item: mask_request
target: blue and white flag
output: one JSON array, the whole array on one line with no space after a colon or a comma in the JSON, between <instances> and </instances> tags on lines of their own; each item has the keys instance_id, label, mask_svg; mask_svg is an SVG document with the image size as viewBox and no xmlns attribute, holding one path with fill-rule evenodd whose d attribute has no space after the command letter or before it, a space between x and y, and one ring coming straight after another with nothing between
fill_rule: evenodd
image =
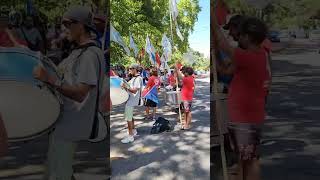
<instances>
[{"instance_id":1,"label":"blue and white flag","mask_svg":"<svg viewBox=\"0 0 320 180\"><path fill-rule=\"evenodd\" d=\"M139 49L138 51L137 45L136 45L132 36L130 32L130 48L133 49L135 57L139 56L138 55Z\"/></svg>"},{"instance_id":2,"label":"blue and white flag","mask_svg":"<svg viewBox=\"0 0 320 180\"><path fill-rule=\"evenodd\" d=\"M149 36L147 36L146 41L146 45L145 49L148 54L149 54L149 58L152 64L156 64L156 53L155 49L151 43L150 38L149 40Z\"/></svg>"},{"instance_id":3,"label":"blue and white flag","mask_svg":"<svg viewBox=\"0 0 320 180\"><path fill-rule=\"evenodd\" d=\"M163 53L167 62L169 60L171 59L172 52L172 48L171 44L169 40L166 36L166 34L163 34L162 40L161 42L163 49Z\"/></svg>"},{"instance_id":4,"label":"blue and white flag","mask_svg":"<svg viewBox=\"0 0 320 180\"><path fill-rule=\"evenodd\" d=\"M110 40L117 43L123 47L128 56L130 56L130 54L131 54L129 49L126 45L123 39L118 31L114 28L112 24L110 24Z\"/></svg>"},{"instance_id":5,"label":"blue and white flag","mask_svg":"<svg viewBox=\"0 0 320 180\"><path fill-rule=\"evenodd\" d=\"M159 103L158 92L158 85L154 85L150 90L147 90L147 89L142 92L142 97L150 100L156 103L157 104Z\"/></svg>"}]
</instances>

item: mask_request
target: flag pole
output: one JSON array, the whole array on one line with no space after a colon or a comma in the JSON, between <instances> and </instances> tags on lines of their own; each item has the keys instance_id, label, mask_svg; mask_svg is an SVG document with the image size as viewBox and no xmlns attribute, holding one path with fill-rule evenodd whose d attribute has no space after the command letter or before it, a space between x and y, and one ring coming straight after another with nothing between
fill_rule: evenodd
<instances>
[{"instance_id":1,"label":"flag pole","mask_svg":"<svg viewBox=\"0 0 320 180\"><path fill-rule=\"evenodd\" d=\"M169 7L170 21L171 31L172 45L174 51L174 47L173 32L172 18L171 7L171 0L169 0ZM176 82L176 92L178 97L179 92L178 90L179 86L178 76L178 72L177 71ZM180 104L178 104L179 110L179 119L182 127L183 124L182 120L181 109ZM178 98L178 102L179 102L179 98Z\"/></svg>"},{"instance_id":2,"label":"flag pole","mask_svg":"<svg viewBox=\"0 0 320 180\"><path fill-rule=\"evenodd\" d=\"M215 113L217 125L218 126L219 136L220 146L221 160L223 172L223 176L224 180L229 180L228 173L226 162L226 157L224 143L224 137L222 133L221 112L221 108L220 95L218 92L218 79L216 63L215 51L212 47L211 52L211 64L213 76L213 90L215 101ZM213 4L213 9L215 10L217 4ZM216 3L217 3L217 1L213 2ZM210 37L213 38L215 37Z\"/></svg>"}]
</instances>

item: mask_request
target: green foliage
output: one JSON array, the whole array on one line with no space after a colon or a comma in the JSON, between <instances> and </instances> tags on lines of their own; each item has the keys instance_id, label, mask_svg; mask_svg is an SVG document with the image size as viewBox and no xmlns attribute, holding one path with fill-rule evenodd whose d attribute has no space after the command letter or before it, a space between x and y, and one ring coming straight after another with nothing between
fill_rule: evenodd
<instances>
[{"instance_id":1,"label":"green foliage","mask_svg":"<svg viewBox=\"0 0 320 180\"><path fill-rule=\"evenodd\" d=\"M102 11L106 12L107 6L107 1L103 0L65 0L61 1L53 0L33 0L34 6L39 15L49 23L54 23L57 18L62 17L66 10L72 5L90 5L88 6L94 5ZM26 0L13 0L9 1L0 1L0 6L6 6L18 10L24 14L26 13Z\"/></svg>"},{"instance_id":2,"label":"green foliage","mask_svg":"<svg viewBox=\"0 0 320 180\"><path fill-rule=\"evenodd\" d=\"M320 18L320 0L277 0L279 1L274 1L267 6L262 11L263 18L269 26L282 29L293 28L302 28L307 29L314 28L316 25L315 17ZM249 15L253 15L253 16L258 14L258 10L245 4L245 1L239 0L225 0L229 6L232 11L236 13Z\"/></svg>"},{"instance_id":3,"label":"green foliage","mask_svg":"<svg viewBox=\"0 0 320 180\"><path fill-rule=\"evenodd\" d=\"M169 10L169 0L111 0L111 22L115 28L121 34L128 47L129 45L129 32L131 33L139 49L145 48L146 40L147 34L156 50L162 53L161 41L163 33L167 33L167 37L171 39L171 32ZM189 47L188 38L197 20L198 14L200 11L199 0L180 0L178 4L179 14L177 21L181 32L184 37L184 41L181 41L177 36L174 28L173 27L174 43L178 50L173 53L174 61L179 59L179 53L187 51ZM113 64L120 63L126 65L130 64L124 58L126 55L124 51L120 46L113 42L111 42L111 63ZM149 64L149 58L146 53L146 57L142 61L143 66Z\"/></svg>"}]
</instances>

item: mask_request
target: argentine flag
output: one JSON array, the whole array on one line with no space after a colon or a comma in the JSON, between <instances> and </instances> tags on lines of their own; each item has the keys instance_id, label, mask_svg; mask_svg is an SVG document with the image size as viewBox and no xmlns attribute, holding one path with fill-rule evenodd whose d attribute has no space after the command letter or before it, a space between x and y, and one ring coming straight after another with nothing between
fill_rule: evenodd
<instances>
[{"instance_id":1,"label":"argentine flag","mask_svg":"<svg viewBox=\"0 0 320 180\"><path fill-rule=\"evenodd\" d=\"M157 104L159 103L158 94L158 89L157 91L158 86L156 85L154 85L150 90L146 89L142 92L142 97L147 99L151 100Z\"/></svg>"}]
</instances>

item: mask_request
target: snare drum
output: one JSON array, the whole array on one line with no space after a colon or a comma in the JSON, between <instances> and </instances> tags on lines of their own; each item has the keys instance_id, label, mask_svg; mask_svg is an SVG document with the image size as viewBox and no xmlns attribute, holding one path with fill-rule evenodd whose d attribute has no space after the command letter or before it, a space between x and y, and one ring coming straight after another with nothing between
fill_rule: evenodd
<instances>
[{"instance_id":1,"label":"snare drum","mask_svg":"<svg viewBox=\"0 0 320 180\"><path fill-rule=\"evenodd\" d=\"M129 99L129 95L127 91L125 91L122 87L121 89L121 84L123 84L123 83L128 86L130 85L124 80L122 78L116 77L112 76L114 77L110 77L110 96L112 104L112 106L120 105L124 103Z\"/></svg>"},{"instance_id":2,"label":"snare drum","mask_svg":"<svg viewBox=\"0 0 320 180\"><path fill-rule=\"evenodd\" d=\"M37 65L41 64L48 70L50 74L56 74L55 65L46 59L40 56L40 53L18 48L0 48L0 111L3 117L5 126L8 134L8 139L10 142L30 140L42 135L52 129L60 114L62 106L62 102L58 95L54 90L33 78L33 70Z\"/></svg>"}]
</instances>

